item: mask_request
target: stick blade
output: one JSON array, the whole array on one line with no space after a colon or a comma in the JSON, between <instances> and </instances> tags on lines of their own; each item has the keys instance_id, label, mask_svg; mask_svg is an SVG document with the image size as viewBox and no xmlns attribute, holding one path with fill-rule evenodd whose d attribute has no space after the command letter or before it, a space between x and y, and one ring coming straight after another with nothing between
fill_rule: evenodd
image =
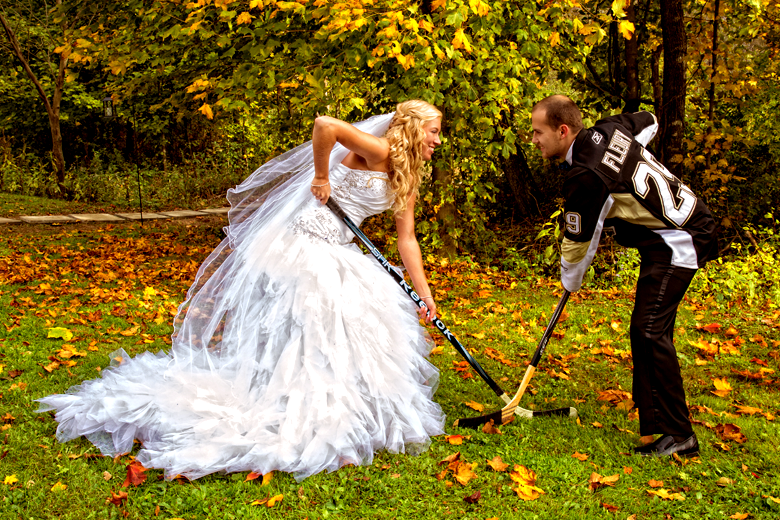
<instances>
[{"instance_id":1,"label":"stick blade","mask_svg":"<svg viewBox=\"0 0 780 520\"><path fill-rule=\"evenodd\" d=\"M474 417L468 417L457 419L452 426L458 427L476 429L493 420L495 424L504 424L502 421L503 409L486 415Z\"/></svg>"},{"instance_id":2,"label":"stick blade","mask_svg":"<svg viewBox=\"0 0 780 520\"><path fill-rule=\"evenodd\" d=\"M531 417L554 416L572 417L574 418L578 417L578 413L576 408L572 407L564 407L555 409L547 410L530 411ZM519 416L524 417L528 417L522 412L527 412L527 410L518 407L515 413Z\"/></svg>"}]
</instances>

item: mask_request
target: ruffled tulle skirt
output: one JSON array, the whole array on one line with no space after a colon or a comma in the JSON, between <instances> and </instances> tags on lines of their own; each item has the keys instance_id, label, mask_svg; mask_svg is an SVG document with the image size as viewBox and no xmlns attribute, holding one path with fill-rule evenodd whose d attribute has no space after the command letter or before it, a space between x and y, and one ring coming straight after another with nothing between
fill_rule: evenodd
<instances>
[{"instance_id":1,"label":"ruffled tulle skirt","mask_svg":"<svg viewBox=\"0 0 780 520\"><path fill-rule=\"evenodd\" d=\"M219 280L218 300L189 307L170 354L145 353L131 358L121 351L112 354L113 364L98 378L69 389L67 393L44 397L39 411L56 410L58 440L65 441L84 435L106 455L130 452L135 438L144 445L136 457L146 467L164 469L167 479L180 475L194 479L213 472L255 471L264 474L273 470L292 472L298 480L323 470L332 471L346 464L370 464L375 451L418 452L427 448L431 436L443 433L444 416L433 398L439 372L425 359L431 348L430 338L418 322L414 305L372 258L362 254L355 245L336 245L288 228L272 237L260 235L231 256L231 277ZM186 325L199 319L214 322L207 336L194 340Z\"/></svg>"}]
</instances>

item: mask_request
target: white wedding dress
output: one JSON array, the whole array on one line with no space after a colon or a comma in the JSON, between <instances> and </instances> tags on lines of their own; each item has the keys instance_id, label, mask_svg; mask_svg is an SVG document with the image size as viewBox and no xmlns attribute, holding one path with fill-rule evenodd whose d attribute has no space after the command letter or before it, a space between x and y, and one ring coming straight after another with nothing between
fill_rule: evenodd
<instances>
[{"instance_id":1,"label":"white wedding dress","mask_svg":"<svg viewBox=\"0 0 780 520\"><path fill-rule=\"evenodd\" d=\"M431 436L443 433L444 415L432 399L439 372L425 359L431 348L430 338L419 324L414 305L374 259L361 253L345 224L309 195L284 226L267 225L245 233L250 238L231 245L227 239L212 256L220 252L219 261L205 263L177 318L171 353L143 353L132 359L121 350L112 355L117 361L98 378L71 388L64 394L42 397L40 411L56 410L57 438L62 442L84 435L107 456L131 451L136 438L144 445L136 457L146 467L164 469L167 479L181 474L191 479L215 472L255 471L264 474L273 470L291 472L299 480L323 470L333 471L346 464L370 464L375 450L416 453L427 448ZM355 222L388 209L392 203L384 173L353 170L339 164L331 170L332 195Z\"/></svg>"}]
</instances>

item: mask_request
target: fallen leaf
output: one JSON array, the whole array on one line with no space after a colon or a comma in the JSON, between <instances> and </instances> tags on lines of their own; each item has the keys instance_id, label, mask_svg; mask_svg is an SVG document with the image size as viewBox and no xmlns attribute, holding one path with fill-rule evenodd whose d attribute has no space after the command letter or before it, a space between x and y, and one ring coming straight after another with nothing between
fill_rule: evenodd
<instances>
[{"instance_id":1,"label":"fallen leaf","mask_svg":"<svg viewBox=\"0 0 780 520\"><path fill-rule=\"evenodd\" d=\"M463 436L461 435L448 435L444 438L452 445L461 445L463 442Z\"/></svg>"},{"instance_id":2,"label":"fallen leaf","mask_svg":"<svg viewBox=\"0 0 780 520\"><path fill-rule=\"evenodd\" d=\"M484 405L483 405L472 400L473 401L465 402L464 404L469 407L477 411L478 412L482 412L484 409Z\"/></svg>"},{"instance_id":3,"label":"fallen leaf","mask_svg":"<svg viewBox=\"0 0 780 520\"><path fill-rule=\"evenodd\" d=\"M147 479L147 475L143 474L146 470L140 462L134 460L126 466L127 474L122 487L127 487L130 485L137 486L143 483Z\"/></svg>"},{"instance_id":4,"label":"fallen leaf","mask_svg":"<svg viewBox=\"0 0 780 520\"><path fill-rule=\"evenodd\" d=\"M470 464L466 463L460 463L457 467L453 474L454 478L462 485L466 486L469 482L471 480L477 476L473 470L477 467L478 463L474 463Z\"/></svg>"},{"instance_id":5,"label":"fallen leaf","mask_svg":"<svg viewBox=\"0 0 780 520\"><path fill-rule=\"evenodd\" d=\"M619 479L619 475L617 474L610 476L602 476L597 473L593 472L589 479L589 488L592 492L601 487L610 486L614 486Z\"/></svg>"},{"instance_id":6,"label":"fallen leaf","mask_svg":"<svg viewBox=\"0 0 780 520\"><path fill-rule=\"evenodd\" d=\"M119 507L121 506L123 502L127 500L128 494L124 491L120 491L117 495L111 490L111 497L106 499L106 503L111 503Z\"/></svg>"},{"instance_id":7,"label":"fallen leaf","mask_svg":"<svg viewBox=\"0 0 780 520\"><path fill-rule=\"evenodd\" d=\"M67 342L73 338L73 333L69 329L62 327L51 328L47 329L47 338L60 338Z\"/></svg>"},{"instance_id":8,"label":"fallen leaf","mask_svg":"<svg viewBox=\"0 0 780 520\"><path fill-rule=\"evenodd\" d=\"M589 456L587 454L583 454L575 451L574 455L573 453L572 456L572 457L578 460L583 461L587 460Z\"/></svg>"},{"instance_id":9,"label":"fallen leaf","mask_svg":"<svg viewBox=\"0 0 780 520\"><path fill-rule=\"evenodd\" d=\"M488 466L489 466L496 471L501 472L505 471L509 464L503 462L500 456L496 456L487 462Z\"/></svg>"},{"instance_id":10,"label":"fallen leaf","mask_svg":"<svg viewBox=\"0 0 780 520\"><path fill-rule=\"evenodd\" d=\"M265 486L267 485L271 482L274 473L275 472L271 471L264 475L263 474L262 482L261 486Z\"/></svg>"},{"instance_id":11,"label":"fallen leaf","mask_svg":"<svg viewBox=\"0 0 780 520\"><path fill-rule=\"evenodd\" d=\"M679 493L671 493L667 490L662 488L657 490L648 490L648 494L654 495L664 500L681 500L679 501L685 500L685 497Z\"/></svg>"},{"instance_id":12,"label":"fallen leaf","mask_svg":"<svg viewBox=\"0 0 780 520\"><path fill-rule=\"evenodd\" d=\"M460 452L458 451L448 456L441 460L438 464L440 465L445 464L449 464L458 460L459 460L460 456Z\"/></svg>"},{"instance_id":13,"label":"fallen leaf","mask_svg":"<svg viewBox=\"0 0 780 520\"><path fill-rule=\"evenodd\" d=\"M632 474L634 468L625 466L623 468L624 474Z\"/></svg>"},{"instance_id":14,"label":"fallen leaf","mask_svg":"<svg viewBox=\"0 0 780 520\"><path fill-rule=\"evenodd\" d=\"M520 498L527 501L536 500L545 491L543 491L535 485L536 481L536 473L522 465L514 465L514 471L510 472L510 478L518 485L514 490Z\"/></svg>"},{"instance_id":15,"label":"fallen leaf","mask_svg":"<svg viewBox=\"0 0 780 520\"><path fill-rule=\"evenodd\" d=\"M730 383L724 378L716 378L713 380L713 384L717 390L711 392L711 393L720 397L725 397L732 389Z\"/></svg>"},{"instance_id":16,"label":"fallen leaf","mask_svg":"<svg viewBox=\"0 0 780 520\"><path fill-rule=\"evenodd\" d=\"M605 503L601 503L601 506L605 508L607 510L611 512L616 512L620 509L616 506Z\"/></svg>"},{"instance_id":17,"label":"fallen leaf","mask_svg":"<svg viewBox=\"0 0 780 520\"><path fill-rule=\"evenodd\" d=\"M244 481L245 482L254 480L262 476L260 473L254 472L250 472L246 477Z\"/></svg>"},{"instance_id":18,"label":"fallen leaf","mask_svg":"<svg viewBox=\"0 0 780 520\"><path fill-rule=\"evenodd\" d=\"M728 423L726 424L719 424L715 427L715 431L722 440L727 441L731 440L741 444L747 441L747 437L741 432L741 428L733 424Z\"/></svg>"},{"instance_id":19,"label":"fallen leaf","mask_svg":"<svg viewBox=\"0 0 780 520\"><path fill-rule=\"evenodd\" d=\"M3 483L5 485L11 485L18 482L18 479L15 474L11 474L13 475L7 475L4 480Z\"/></svg>"},{"instance_id":20,"label":"fallen leaf","mask_svg":"<svg viewBox=\"0 0 780 520\"><path fill-rule=\"evenodd\" d=\"M479 490L470 495L464 498L464 501L470 504L474 504L478 502L481 498L481 494Z\"/></svg>"},{"instance_id":21,"label":"fallen leaf","mask_svg":"<svg viewBox=\"0 0 780 520\"><path fill-rule=\"evenodd\" d=\"M499 429L495 427L493 418L489 421L484 425L481 430L483 433L490 434L497 434L501 435L502 433Z\"/></svg>"},{"instance_id":22,"label":"fallen leaf","mask_svg":"<svg viewBox=\"0 0 780 520\"><path fill-rule=\"evenodd\" d=\"M52 486L51 491L56 493L59 492L66 490L68 486L58 481L57 483Z\"/></svg>"},{"instance_id":23,"label":"fallen leaf","mask_svg":"<svg viewBox=\"0 0 780 520\"><path fill-rule=\"evenodd\" d=\"M665 486L664 485L663 481L660 481L651 479L648 483L649 486L653 488L657 488Z\"/></svg>"},{"instance_id":24,"label":"fallen leaf","mask_svg":"<svg viewBox=\"0 0 780 520\"><path fill-rule=\"evenodd\" d=\"M715 484L721 487L726 487L734 484L735 481L733 479L726 477L720 477Z\"/></svg>"},{"instance_id":25,"label":"fallen leaf","mask_svg":"<svg viewBox=\"0 0 780 520\"><path fill-rule=\"evenodd\" d=\"M735 513L729 517L730 519L739 520L744 520L748 518L749 514L745 513Z\"/></svg>"},{"instance_id":26,"label":"fallen leaf","mask_svg":"<svg viewBox=\"0 0 780 520\"><path fill-rule=\"evenodd\" d=\"M110 472L106 471L103 472L103 477L106 482L112 478L112 474Z\"/></svg>"},{"instance_id":27,"label":"fallen leaf","mask_svg":"<svg viewBox=\"0 0 780 520\"><path fill-rule=\"evenodd\" d=\"M596 421L597 422L593 422L592 425L593 426L596 428L602 428L603 426L602 424Z\"/></svg>"}]
</instances>

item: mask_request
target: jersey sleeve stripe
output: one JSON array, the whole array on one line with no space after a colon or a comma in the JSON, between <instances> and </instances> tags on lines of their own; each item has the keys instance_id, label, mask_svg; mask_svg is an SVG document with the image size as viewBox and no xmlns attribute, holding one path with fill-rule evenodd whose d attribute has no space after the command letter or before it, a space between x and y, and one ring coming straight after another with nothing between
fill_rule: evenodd
<instances>
[{"instance_id":1,"label":"jersey sleeve stripe","mask_svg":"<svg viewBox=\"0 0 780 520\"><path fill-rule=\"evenodd\" d=\"M604 222L614 202L614 198L610 195L605 202L602 208L585 256L578 262L570 262L562 257L561 264L561 274L563 287L571 292L575 292L581 288L583 279L588 267L592 261L597 249L602 231Z\"/></svg>"},{"instance_id":2,"label":"jersey sleeve stripe","mask_svg":"<svg viewBox=\"0 0 780 520\"><path fill-rule=\"evenodd\" d=\"M644 129L635 136L635 140L639 142L643 147L646 147L650 141L654 138L657 132L659 127L656 116L652 113L648 113L653 117L654 123Z\"/></svg>"}]
</instances>

